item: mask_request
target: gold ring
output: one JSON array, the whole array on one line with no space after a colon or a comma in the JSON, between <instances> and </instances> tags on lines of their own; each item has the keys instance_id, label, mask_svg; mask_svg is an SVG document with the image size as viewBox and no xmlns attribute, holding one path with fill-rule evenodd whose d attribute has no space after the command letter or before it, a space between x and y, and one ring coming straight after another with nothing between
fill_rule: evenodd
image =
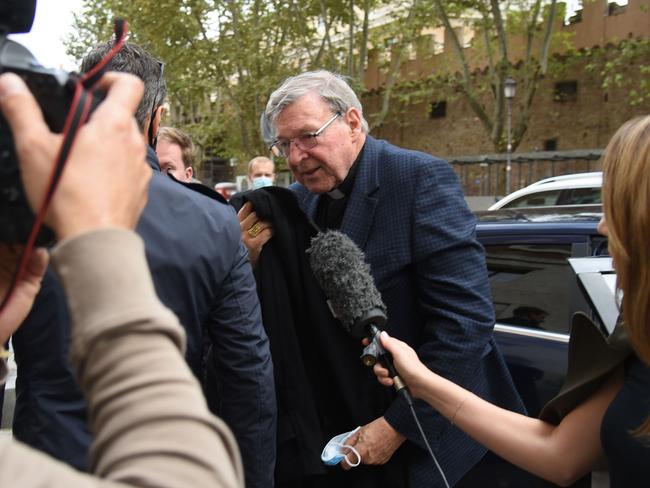
<instances>
[{"instance_id":1,"label":"gold ring","mask_svg":"<svg viewBox=\"0 0 650 488\"><path fill-rule=\"evenodd\" d=\"M254 238L258 236L263 229L261 223L258 221L247 231L250 237Z\"/></svg>"}]
</instances>

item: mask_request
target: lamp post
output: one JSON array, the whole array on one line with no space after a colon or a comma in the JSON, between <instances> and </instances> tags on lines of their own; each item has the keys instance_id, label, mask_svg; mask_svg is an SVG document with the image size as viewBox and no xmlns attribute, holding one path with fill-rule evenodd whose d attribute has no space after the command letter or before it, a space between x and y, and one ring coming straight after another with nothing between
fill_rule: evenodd
<instances>
[{"instance_id":1,"label":"lamp post","mask_svg":"<svg viewBox=\"0 0 650 488\"><path fill-rule=\"evenodd\" d=\"M506 177L506 188L505 195L509 194L511 190L511 171L512 135L512 99L514 98L516 90L516 82L512 77L508 76L504 83L504 95L507 101L507 154Z\"/></svg>"}]
</instances>

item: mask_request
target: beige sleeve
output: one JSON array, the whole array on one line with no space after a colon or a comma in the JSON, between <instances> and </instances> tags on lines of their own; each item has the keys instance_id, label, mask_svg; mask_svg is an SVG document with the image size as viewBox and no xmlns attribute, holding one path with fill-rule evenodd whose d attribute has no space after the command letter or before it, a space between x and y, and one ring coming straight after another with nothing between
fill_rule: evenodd
<instances>
[{"instance_id":1,"label":"beige sleeve","mask_svg":"<svg viewBox=\"0 0 650 488\"><path fill-rule=\"evenodd\" d=\"M53 461L44 464L43 456L21 446L0 445L1 479L8 473L4 460L11 459L23 474L29 465L38 465L40 473L49 473L50 486L94 486L113 485L171 487L240 487L244 486L242 464L234 437L224 423L209 413L200 388L179 351L184 343L184 335L175 316L160 303L156 296L147 265L142 241L134 232L112 229L88 233L61 244L53 251L52 262L64 285L73 321L73 340L71 354L81 388L88 401L90 428L94 439L91 449L92 473L104 481L74 472ZM16 478L6 478L15 486L35 486L39 483L15 485ZM39 475L40 484L47 480Z\"/></svg>"}]
</instances>

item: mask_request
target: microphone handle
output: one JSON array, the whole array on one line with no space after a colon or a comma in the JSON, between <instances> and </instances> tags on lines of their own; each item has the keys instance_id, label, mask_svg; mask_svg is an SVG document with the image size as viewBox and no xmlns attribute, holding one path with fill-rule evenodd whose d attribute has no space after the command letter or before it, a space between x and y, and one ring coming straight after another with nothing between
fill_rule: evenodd
<instances>
[{"instance_id":1,"label":"microphone handle","mask_svg":"<svg viewBox=\"0 0 650 488\"><path fill-rule=\"evenodd\" d=\"M402 380L394 366L390 352L385 349L381 343L379 335L381 331L373 324L371 324L370 328L372 339L376 344L379 351L378 358L381 364L388 369L390 377L393 379L393 386L397 393L403 396L409 405L412 405L412 399L410 394L404 381Z\"/></svg>"}]
</instances>

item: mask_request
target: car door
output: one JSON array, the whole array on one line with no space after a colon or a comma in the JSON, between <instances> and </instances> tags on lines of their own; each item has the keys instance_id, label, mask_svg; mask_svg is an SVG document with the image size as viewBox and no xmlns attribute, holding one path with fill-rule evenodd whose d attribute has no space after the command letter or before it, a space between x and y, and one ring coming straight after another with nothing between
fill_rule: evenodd
<instances>
[{"instance_id":1,"label":"car door","mask_svg":"<svg viewBox=\"0 0 650 488\"><path fill-rule=\"evenodd\" d=\"M582 311L592 316L593 310L581 292L574 273L568 262L568 258L587 256L600 249L603 238L595 234L595 225L563 233L562 229L531 225L527 231L520 225L513 224L512 230L506 225L490 232L479 232L479 238L486 250L486 260L496 318L495 337L504 355L516 386L531 416L538 416L542 406L559 391L565 376L571 318L575 312Z\"/></svg>"}]
</instances>

